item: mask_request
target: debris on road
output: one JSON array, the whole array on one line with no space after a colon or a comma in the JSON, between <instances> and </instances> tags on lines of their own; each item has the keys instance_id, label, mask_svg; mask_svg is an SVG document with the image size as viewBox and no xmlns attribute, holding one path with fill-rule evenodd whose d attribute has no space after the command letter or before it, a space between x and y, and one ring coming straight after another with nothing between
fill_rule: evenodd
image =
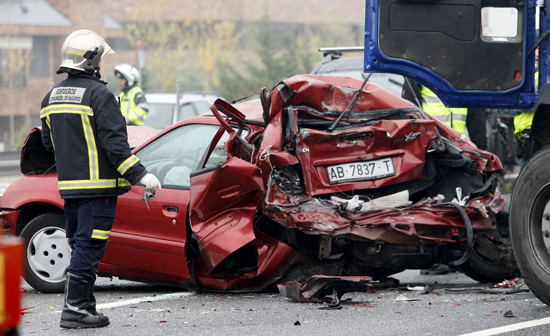
<instances>
[{"instance_id":1,"label":"debris on road","mask_svg":"<svg viewBox=\"0 0 550 336\"><path fill-rule=\"evenodd\" d=\"M515 317L515 316L511 310L509 310L505 312L503 316L505 317L512 318L510 317Z\"/></svg>"},{"instance_id":2,"label":"debris on road","mask_svg":"<svg viewBox=\"0 0 550 336\"><path fill-rule=\"evenodd\" d=\"M491 287L492 288L446 288L444 293L451 294L479 293L486 294L514 294L522 292L529 292L530 290L522 279L517 278L513 280L508 280Z\"/></svg>"}]
</instances>

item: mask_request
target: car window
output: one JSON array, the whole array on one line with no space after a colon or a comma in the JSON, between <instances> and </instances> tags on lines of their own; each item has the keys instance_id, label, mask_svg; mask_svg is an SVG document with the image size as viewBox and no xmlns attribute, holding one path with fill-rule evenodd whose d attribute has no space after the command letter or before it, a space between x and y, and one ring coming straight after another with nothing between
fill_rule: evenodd
<instances>
[{"instance_id":1,"label":"car window","mask_svg":"<svg viewBox=\"0 0 550 336\"><path fill-rule=\"evenodd\" d=\"M224 148L224 143L229 139L229 135L226 131L224 133L216 145L210 156L205 164L205 168L214 166L221 163L225 162L228 158L227 154ZM244 140L248 137L249 131L248 129L244 129L241 136Z\"/></svg>"},{"instance_id":2,"label":"car window","mask_svg":"<svg viewBox=\"0 0 550 336\"><path fill-rule=\"evenodd\" d=\"M196 124L192 124L179 127L163 135L137 152L135 156L138 156L145 167L158 178L162 185L170 185L186 187L190 186L190 179L189 174L197 169L198 164L220 127L219 125Z\"/></svg>"},{"instance_id":3,"label":"car window","mask_svg":"<svg viewBox=\"0 0 550 336\"><path fill-rule=\"evenodd\" d=\"M404 84L404 78L399 75L387 73L372 73L371 77L369 78L369 82L374 83L388 90L394 94L401 96L402 88ZM361 70L354 71L352 70L346 71L335 71L327 73L323 75L346 77L357 79L363 81L369 73L365 73Z\"/></svg>"},{"instance_id":4,"label":"car window","mask_svg":"<svg viewBox=\"0 0 550 336\"><path fill-rule=\"evenodd\" d=\"M364 74L362 70L363 69L356 71L350 70L352 71L335 71L327 73L322 74L324 75L330 76L347 77L357 79L363 81L364 79Z\"/></svg>"},{"instance_id":5,"label":"car window","mask_svg":"<svg viewBox=\"0 0 550 336\"><path fill-rule=\"evenodd\" d=\"M190 187L190 173L194 171L198 168L199 163L220 127L219 125L197 124L191 124L179 127L163 135L137 152L136 155L149 172L154 174L159 180L163 186L169 186ZM226 131L216 145L212 153L204 166L209 167L225 162L228 158L226 153L223 147L229 136ZM241 136L244 138L248 137L249 132L246 128Z\"/></svg>"},{"instance_id":6,"label":"car window","mask_svg":"<svg viewBox=\"0 0 550 336\"><path fill-rule=\"evenodd\" d=\"M195 103L194 101L195 108L198 113L198 114L202 114L206 112L210 111L210 105L208 102L204 101L196 101Z\"/></svg>"},{"instance_id":7,"label":"car window","mask_svg":"<svg viewBox=\"0 0 550 336\"><path fill-rule=\"evenodd\" d=\"M144 125L158 129L164 129L172 124L172 118L174 106L173 104L153 103L149 103L149 111L144 123Z\"/></svg>"},{"instance_id":8,"label":"car window","mask_svg":"<svg viewBox=\"0 0 550 336\"><path fill-rule=\"evenodd\" d=\"M394 94L401 96L402 90L404 83L404 78L399 75L387 73L373 73L369 80L369 81L378 85L388 90Z\"/></svg>"},{"instance_id":9,"label":"car window","mask_svg":"<svg viewBox=\"0 0 550 336\"><path fill-rule=\"evenodd\" d=\"M195 116L197 115L193 107L193 104L191 103L184 103L180 108L180 110L178 116L178 121L181 120L191 117Z\"/></svg>"}]
</instances>

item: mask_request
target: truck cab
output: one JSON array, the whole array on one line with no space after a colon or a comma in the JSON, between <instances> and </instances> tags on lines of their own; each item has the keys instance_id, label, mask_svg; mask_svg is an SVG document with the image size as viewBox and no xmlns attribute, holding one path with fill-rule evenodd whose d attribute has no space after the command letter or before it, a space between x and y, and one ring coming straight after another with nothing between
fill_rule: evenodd
<instances>
[{"instance_id":1,"label":"truck cab","mask_svg":"<svg viewBox=\"0 0 550 336\"><path fill-rule=\"evenodd\" d=\"M535 111L530 134L533 154L521 172L515 185L510 203L509 232L514 254L527 285L540 300L550 306L550 172L547 168L550 156L550 86L546 85L548 74L548 38L550 34L547 1L543 0L367 0L365 22L365 72L378 71L395 73L405 76L405 85L410 85L411 79L431 89L446 106L509 109ZM538 84L535 74L538 70Z\"/></svg>"}]
</instances>

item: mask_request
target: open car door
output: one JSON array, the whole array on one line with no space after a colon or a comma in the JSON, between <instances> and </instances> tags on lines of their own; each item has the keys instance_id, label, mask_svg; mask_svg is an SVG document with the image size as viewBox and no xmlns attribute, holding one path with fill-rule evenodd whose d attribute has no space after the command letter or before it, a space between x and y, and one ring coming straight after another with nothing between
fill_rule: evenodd
<instances>
[{"instance_id":1,"label":"open car door","mask_svg":"<svg viewBox=\"0 0 550 336\"><path fill-rule=\"evenodd\" d=\"M535 89L535 25L536 9L530 1L516 0L503 1L495 0L367 0L365 34L365 70L398 73L414 80L428 87L449 106L468 107L489 107L528 108L533 106L537 99ZM544 40L542 47L547 46Z\"/></svg>"},{"instance_id":2,"label":"open car door","mask_svg":"<svg viewBox=\"0 0 550 336\"><path fill-rule=\"evenodd\" d=\"M264 194L263 180L258 167L250 162L253 147L240 137L243 130L245 119L243 115L229 104L219 99L210 108L222 126L229 135L228 140L224 142L218 136L212 143L212 147L207 151L207 155L218 152L222 145L227 153L227 160L219 164L208 166L209 156L202 159L207 163L203 168L191 173L191 189L189 218L193 233L196 238L202 261L210 274L228 271L226 265L221 264L227 257L241 249L242 253L247 254L250 250L242 250L246 245L251 243L255 238L253 224L258 205ZM234 129L225 118L221 116L218 110L222 111L226 116L239 124L238 130Z\"/></svg>"}]
</instances>

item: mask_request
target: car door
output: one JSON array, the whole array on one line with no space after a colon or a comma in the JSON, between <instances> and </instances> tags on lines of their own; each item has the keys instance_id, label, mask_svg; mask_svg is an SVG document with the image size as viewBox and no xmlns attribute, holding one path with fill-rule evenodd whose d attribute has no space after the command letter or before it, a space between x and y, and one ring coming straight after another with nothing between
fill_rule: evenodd
<instances>
[{"instance_id":1,"label":"car door","mask_svg":"<svg viewBox=\"0 0 550 336\"><path fill-rule=\"evenodd\" d=\"M214 273L217 266L230 255L251 242L256 238L253 227L254 220L258 205L264 195L264 187L263 178L258 167L250 162L254 150L246 141L246 132L243 132L244 116L229 104L219 99L210 107L225 131L224 135L210 151L204 168L191 173L191 195L189 216L192 230L198 241L203 262L209 273ZM227 116L237 121L241 126L237 132L221 115L215 107L222 109ZM214 165L210 164L223 147L226 154L223 162Z\"/></svg>"},{"instance_id":2,"label":"car door","mask_svg":"<svg viewBox=\"0 0 550 336\"><path fill-rule=\"evenodd\" d=\"M142 277L155 276L159 274L181 278L189 278L186 256L187 228L187 208L190 196L190 173L197 168L202 157L220 128L220 125L206 124L188 124L176 128L162 135L135 153L145 167L159 179L163 188L157 191L153 199L142 202L144 186L135 185L130 192L119 197L117 212L106 257L102 262L132 269Z\"/></svg>"},{"instance_id":3,"label":"car door","mask_svg":"<svg viewBox=\"0 0 550 336\"><path fill-rule=\"evenodd\" d=\"M535 42L535 7L525 1L467 0L409 1L397 0L368 0L366 9L365 60L365 71L375 70L402 74L432 89L449 106L507 107L526 108L532 106L536 99L532 93L534 89L535 56L532 48Z\"/></svg>"}]
</instances>

